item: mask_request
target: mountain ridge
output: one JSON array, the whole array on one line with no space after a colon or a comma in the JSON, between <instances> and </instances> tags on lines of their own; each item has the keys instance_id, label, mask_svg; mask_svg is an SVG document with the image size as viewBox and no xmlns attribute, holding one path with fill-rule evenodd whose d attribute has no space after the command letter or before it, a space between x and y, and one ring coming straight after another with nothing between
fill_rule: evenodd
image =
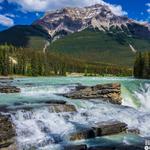
<instances>
[{"instance_id":1,"label":"mountain ridge","mask_svg":"<svg viewBox=\"0 0 150 150\"><path fill-rule=\"evenodd\" d=\"M64 31L68 33L73 33L82 31L85 29L90 27L97 28L101 31L107 31L114 27L122 30L129 30L129 32L134 32L132 33L139 36L143 35L150 36L150 25L145 23L141 23L132 19L130 19L126 16L118 16L113 13L109 8L108 6L99 4L98 4L87 7L81 8L73 8L69 7L58 10L51 12L46 12L44 16L33 23L33 25L38 25L43 27L48 32L51 37L55 37L55 33L56 34L61 31ZM138 30L143 30L144 32L145 33L137 32ZM133 26L135 29L138 28L137 30L132 30Z\"/></svg>"},{"instance_id":2,"label":"mountain ridge","mask_svg":"<svg viewBox=\"0 0 150 150\"><path fill-rule=\"evenodd\" d=\"M105 63L114 65L129 66L133 66L134 61L136 52L150 51L150 25L146 23L142 23L132 19L130 19L126 16L120 16L116 15L110 10L108 6L98 4L92 6L81 8L65 8L51 12L47 12L43 17L37 20L30 25L26 26L15 26L11 28L0 33L0 44L5 44L28 48L45 52L46 51L67 56L72 57L83 60L87 62L94 63Z\"/></svg>"}]
</instances>

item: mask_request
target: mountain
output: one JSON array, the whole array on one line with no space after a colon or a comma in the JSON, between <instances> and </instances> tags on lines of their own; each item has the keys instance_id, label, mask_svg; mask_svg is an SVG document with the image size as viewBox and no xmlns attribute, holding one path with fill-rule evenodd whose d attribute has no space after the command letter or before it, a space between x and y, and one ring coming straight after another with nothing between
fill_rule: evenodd
<instances>
[{"instance_id":1,"label":"mountain","mask_svg":"<svg viewBox=\"0 0 150 150\"><path fill-rule=\"evenodd\" d=\"M91 63L104 63L118 65L128 66L132 66L134 61L135 53L138 51L150 51L150 25L145 23L141 23L135 20L129 18L125 16L118 16L114 14L108 6L104 5L97 4L92 6L81 8L64 8L59 10L48 12L41 18L35 21L32 25L28 26L16 26L9 29L0 33L0 43L7 43L12 44L17 46L30 47L34 49L46 49L51 52L63 54L90 62ZM49 46L48 40L51 44Z\"/></svg>"},{"instance_id":2,"label":"mountain","mask_svg":"<svg viewBox=\"0 0 150 150\"><path fill-rule=\"evenodd\" d=\"M129 32L129 34L136 36L141 36L145 38L150 37L150 25L146 24L142 24L134 20L129 19L125 16L117 16L110 10L108 6L104 5L97 4L92 6L83 8L66 8L52 12L48 12L40 19L34 22L33 24L42 26L45 30L46 29L50 36L54 38L59 36L65 33L65 35L68 33L73 33L82 31L87 28L97 28L101 31L109 31L113 28L119 29L123 31ZM58 33L60 32L61 34Z\"/></svg>"}]
</instances>

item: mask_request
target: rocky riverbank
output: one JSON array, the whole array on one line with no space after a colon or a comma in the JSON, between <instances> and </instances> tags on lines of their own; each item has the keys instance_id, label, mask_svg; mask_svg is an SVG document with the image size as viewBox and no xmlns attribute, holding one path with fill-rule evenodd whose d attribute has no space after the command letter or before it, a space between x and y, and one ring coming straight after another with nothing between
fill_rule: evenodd
<instances>
[{"instance_id":1,"label":"rocky riverbank","mask_svg":"<svg viewBox=\"0 0 150 150\"><path fill-rule=\"evenodd\" d=\"M65 150L69 149L70 150L103 150L104 147L96 146L92 147L94 146L89 147L85 144L75 144L74 142L82 140L86 140L93 139L93 140L99 137L103 137L102 138L107 135L109 136L111 135L122 134L126 134L130 133L130 129L128 129L128 127L126 123L115 121L110 120L110 121L94 123L90 126L88 127L77 125L75 131L67 133L67 131L64 135L60 135L69 142L65 145L61 144L64 149ZM3 150L18 150L15 141L16 132L15 134L15 128L12 123L10 116L0 114L0 149ZM49 108L52 107L56 109L55 112L59 114L63 112L68 112L72 113L72 112L76 113L76 110L74 106L73 105L65 104L53 104L55 105L50 104ZM121 148L117 145L114 147L107 147L111 150L121 150L122 146ZM132 134L139 134L132 131L134 131L133 129L131 130ZM54 111L51 111L51 113L54 113ZM132 147L128 147L132 150L135 150L130 148ZM125 147L125 145L121 145L124 147ZM58 139L58 143L59 145L59 141ZM138 146L135 147L139 148ZM135 148L134 145L133 148Z\"/></svg>"},{"instance_id":2,"label":"rocky riverbank","mask_svg":"<svg viewBox=\"0 0 150 150\"><path fill-rule=\"evenodd\" d=\"M51 136L55 139L52 139L51 144L60 144L63 150L136 150L142 150L144 145L129 145L125 144L108 146L102 146L98 145L98 142L102 142L111 143L105 136L109 136L125 134L125 135L130 134L135 135L139 137L140 131L133 127L131 130L126 123L115 120L111 120L111 116L106 122L101 122L101 118L95 122L94 119L87 124L76 120L75 116L78 117L83 117L82 114L85 114L85 122L88 117L93 117L91 116L86 116L85 112L80 112L80 110L74 103L70 103L70 99L61 100L61 96L59 100L42 100L38 101L38 105L31 104L31 101L18 101L14 103L10 107L6 105L5 107L1 106L0 111L4 113L0 115L0 150L19 150L16 144L15 138L22 138L22 134L28 133L27 129L36 124L36 131L46 135L49 139L49 135L53 134L53 128L48 127L52 124L59 130L65 126L66 128L69 124L70 129L65 132L59 133ZM94 99L106 101L115 104L122 104L121 91L121 85L116 83L113 84L109 84L92 86L77 86L75 90L73 88L72 92L62 95L73 99L80 99L85 100ZM44 137L37 139L41 141L35 140L35 144L37 142L42 148L46 145L48 145L50 141L43 140ZM96 142L97 145L89 145L83 142L85 140L96 140L101 137L101 141ZM12 83L7 85L3 86L4 93L11 93ZM25 149L24 150L38 149L36 146L29 143L25 143L33 148ZM18 121L22 128L19 132L21 135L16 134L18 131ZM34 132L34 128L31 128L31 131L28 136L33 132ZM12 118L7 115L2 115L5 114L11 114ZM60 120L60 126L57 126L57 122L59 124ZM29 84L25 86L33 86ZM52 115L51 119L48 117ZM15 89L18 87L12 87ZM15 133L15 127L17 132ZM28 137L24 139L30 139ZM121 106L115 106L118 107L123 107ZM60 119L55 119L55 117ZM14 122L14 117L16 119ZM13 127L13 122L15 125ZM34 136L34 137L36 140L36 136ZM18 120L18 116L20 117ZM89 112L89 110L86 111Z\"/></svg>"},{"instance_id":3,"label":"rocky riverbank","mask_svg":"<svg viewBox=\"0 0 150 150\"><path fill-rule=\"evenodd\" d=\"M62 95L68 98L77 99L87 99L85 100L92 99L98 99L102 100L107 101L114 104L120 104L122 103L121 92L121 85L117 83L113 83L115 84L108 84L92 86L80 86L76 87L76 90L70 93L69 93Z\"/></svg>"},{"instance_id":4,"label":"rocky riverbank","mask_svg":"<svg viewBox=\"0 0 150 150\"><path fill-rule=\"evenodd\" d=\"M20 89L14 86L0 86L0 93L19 93L20 91Z\"/></svg>"},{"instance_id":5,"label":"rocky riverbank","mask_svg":"<svg viewBox=\"0 0 150 150\"><path fill-rule=\"evenodd\" d=\"M0 77L0 93L19 93L20 91L20 89L18 87L14 86L11 85L12 81L13 83L13 78L5 77Z\"/></svg>"},{"instance_id":6,"label":"rocky riverbank","mask_svg":"<svg viewBox=\"0 0 150 150\"><path fill-rule=\"evenodd\" d=\"M13 150L15 146L15 138L14 140L15 136L15 130L13 124L12 124L10 116L8 116L0 114L0 149L4 148L8 150L10 149Z\"/></svg>"}]
</instances>

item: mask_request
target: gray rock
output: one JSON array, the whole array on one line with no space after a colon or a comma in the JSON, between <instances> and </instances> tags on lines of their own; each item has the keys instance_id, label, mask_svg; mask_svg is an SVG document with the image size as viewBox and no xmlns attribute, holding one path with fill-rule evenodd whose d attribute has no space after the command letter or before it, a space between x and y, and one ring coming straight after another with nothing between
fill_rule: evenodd
<instances>
[{"instance_id":1,"label":"gray rock","mask_svg":"<svg viewBox=\"0 0 150 150\"><path fill-rule=\"evenodd\" d=\"M95 132L96 137L97 136L101 136L108 135L117 134L122 132L126 132L127 128L127 124L121 122L115 121L109 121L105 122L101 122L96 124L93 128Z\"/></svg>"},{"instance_id":2,"label":"gray rock","mask_svg":"<svg viewBox=\"0 0 150 150\"><path fill-rule=\"evenodd\" d=\"M66 104L53 104L49 105L49 107L50 111L58 113L63 112L76 112L77 111L74 105Z\"/></svg>"},{"instance_id":3,"label":"gray rock","mask_svg":"<svg viewBox=\"0 0 150 150\"><path fill-rule=\"evenodd\" d=\"M129 129L128 128L127 133L137 134L138 136L140 134L140 130L136 128L132 128L134 129Z\"/></svg>"},{"instance_id":4,"label":"gray rock","mask_svg":"<svg viewBox=\"0 0 150 150\"><path fill-rule=\"evenodd\" d=\"M0 86L0 93L19 93L20 91L20 89L14 86Z\"/></svg>"},{"instance_id":5,"label":"gray rock","mask_svg":"<svg viewBox=\"0 0 150 150\"><path fill-rule=\"evenodd\" d=\"M113 146L96 146L90 147L86 150L144 150L144 145L117 145Z\"/></svg>"},{"instance_id":6,"label":"gray rock","mask_svg":"<svg viewBox=\"0 0 150 150\"><path fill-rule=\"evenodd\" d=\"M109 101L111 103L116 104L120 104L122 103L121 92L121 85L117 83L113 83L115 84L108 84L92 86L87 87L83 86L81 88L79 87L76 88L76 91L70 93L64 94L64 96L69 98L76 99L101 99L105 101Z\"/></svg>"},{"instance_id":7,"label":"gray rock","mask_svg":"<svg viewBox=\"0 0 150 150\"><path fill-rule=\"evenodd\" d=\"M0 149L8 147L11 145L13 145L15 141L14 142L15 132L13 125L12 124L9 116L5 116L0 114Z\"/></svg>"},{"instance_id":8,"label":"gray rock","mask_svg":"<svg viewBox=\"0 0 150 150\"><path fill-rule=\"evenodd\" d=\"M84 145L67 145L63 147L63 150L87 150L87 146L83 144Z\"/></svg>"},{"instance_id":9,"label":"gray rock","mask_svg":"<svg viewBox=\"0 0 150 150\"><path fill-rule=\"evenodd\" d=\"M7 80L13 80L13 78L11 77L0 77L0 81Z\"/></svg>"},{"instance_id":10,"label":"gray rock","mask_svg":"<svg viewBox=\"0 0 150 150\"><path fill-rule=\"evenodd\" d=\"M78 128L76 132L70 133L69 138L70 141L72 141L86 139L94 138L95 136L94 130L90 128L83 128L79 129L78 131Z\"/></svg>"}]
</instances>

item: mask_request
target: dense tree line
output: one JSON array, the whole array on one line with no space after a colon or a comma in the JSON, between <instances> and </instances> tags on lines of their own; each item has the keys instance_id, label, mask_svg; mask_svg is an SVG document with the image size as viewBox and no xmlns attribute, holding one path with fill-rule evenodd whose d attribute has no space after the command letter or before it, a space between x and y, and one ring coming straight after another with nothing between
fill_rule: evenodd
<instances>
[{"instance_id":1,"label":"dense tree line","mask_svg":"<svg viewBox=\"0 0 150 150\"><path fill-rule=\"evenodd\" d=\"M137 78L145 78L150 79L150 52L145 52L143 53L139 52L136 57L136 58L134 66L134 76Z\"/></svg>"},{"instance_id":2,"label":"dense tree line","mask_svg":"<svg viewBox=\"0 0 150 150\"><path fill-rule=\"evenodd\" d=\"M37 51L25 48L18 48L11 46L6 45L2 45L1 47L0 45L0 75L13 75L13 74L17 75L38 76L60 75L66 75L66 73L75 73L73 72L79 73L83 73L86 75L104 75L108 74L113 75L123 76L127 75L127 76L132 74L132 70L130 68L126 67L122 67L111 65L102 64L96 63L98 64L90 63L86 62L82 60L78 60L71 57L55 53L47 52L43 53L42 51Z\"/></svg>"}]
</instances>

